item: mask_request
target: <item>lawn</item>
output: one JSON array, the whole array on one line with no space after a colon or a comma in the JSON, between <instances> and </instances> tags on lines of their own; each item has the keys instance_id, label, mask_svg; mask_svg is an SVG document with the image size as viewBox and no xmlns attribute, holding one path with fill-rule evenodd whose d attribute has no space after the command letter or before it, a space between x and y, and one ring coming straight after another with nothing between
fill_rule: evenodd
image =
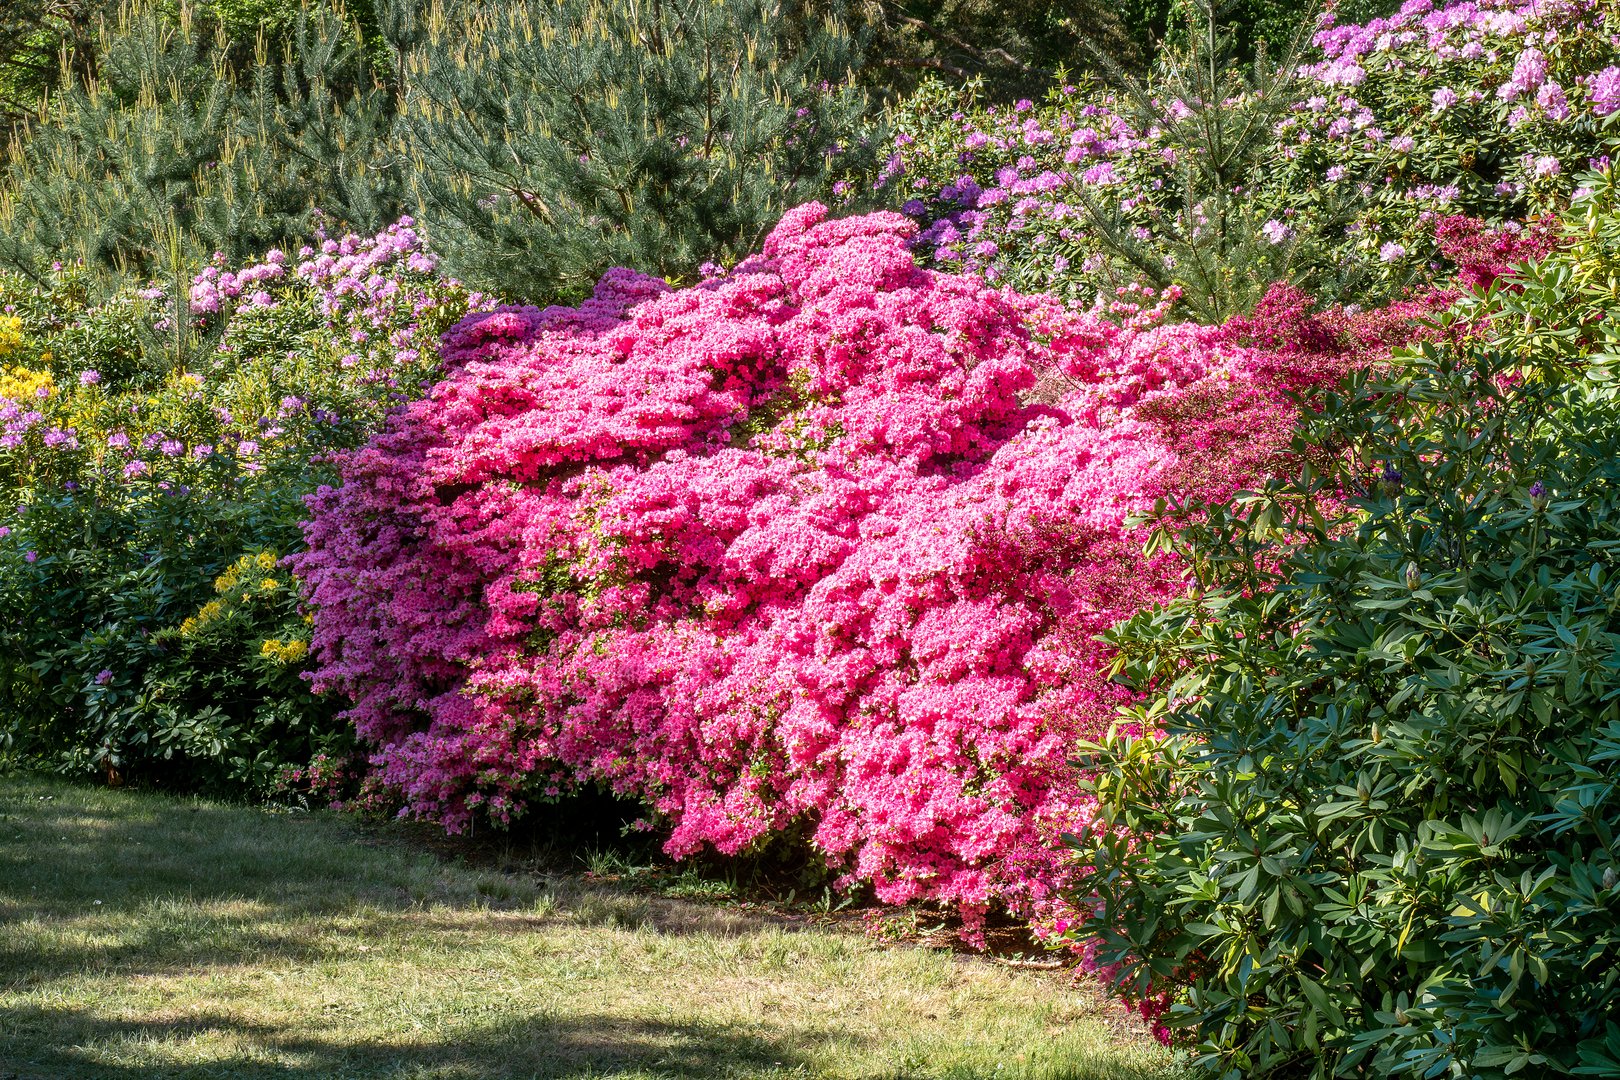
<instances>
[{"instance_id":1,"label":"lawn","mask_svg":"<svg viewBox=\"0 0 1620 1080\"><path fill-rule=\"evenodd\" d=\"M1126 1028L1094 998L1050 974L1021 971L942 951L882 946L845 930L636 893L570 876L502 873L445 861L377 830L328 814L289 814L0 776L0 1078L267 1077L333 1078L622 1077L1033 1078L1155 1080L1169 1076L1167 1055Z\"/></svg>"}]
</instances>

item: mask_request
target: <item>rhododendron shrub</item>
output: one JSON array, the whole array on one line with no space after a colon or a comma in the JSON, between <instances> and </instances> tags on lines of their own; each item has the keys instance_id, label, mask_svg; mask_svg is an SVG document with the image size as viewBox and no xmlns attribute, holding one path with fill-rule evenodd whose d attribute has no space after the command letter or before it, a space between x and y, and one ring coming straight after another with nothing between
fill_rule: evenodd
<instances>
[{"instance_id":1,"label":"rhododendron shrub","mask_svg":"<svg viewBox=\"0 0 1620 1080\"><path fill-rule=\"evenodd\" d=\"M881 185L888 200L921 222L936 265L975 272L1025 291L1048 291L1087 302L1122 283L1200 282L1191 253L1203 241L1229 276L1279 275L1350 302L1378 302L1450 269L1434 223L1459 213L1510 228L1555 211L1573 195L1576 175L1601 160L1620 102L1620 17L1613 6L1580 0L1413 0L1387 18L1343 26L1326 16L1300 66L1280 76L1271 93L1286 109L1250 99L1238 84L1223 103L1181 99L1173 65L1157 75L1151 102L1086 84L1056 86L1045 101L989 108L968 92L928 86L894 116L897 144ZM1224 137L1235 140L1247 123L1270 123L1270 138L1243 174L1228 178L1231 195L1190 207L1186 177L1209 158L1202 148L1221 110L1234 115Z\"/></svg>"},{"instance_id":2,"label":"rhododendron shrub","mask_svg":"<svg viewBox=\"0 0 1620 1080\"><path fill-rule=\"evenodd\" d=\"M84 268L64 266L38 283L0 274L0 551L0 748L38 768L242 794L266 794L282 765L301 766L323 748L340 757L351 736L302 678L309 632L294 583L276 558L298 542L303 497L316 487L311 456L363 443L386 412L435 377L439 336L480 298L441 276L409 220L369 238L321 236L294 256L274 249L261 260L234 268L220 255L189 284L133 290L94 304Z\"/></svg>"},{"instance_id":3,"label":"rhododendron shrub","mask_svg":"<svg viewBox=\"0 0 1620 1080\"><path fill-rule=\"evenodd\" d=\"M1178 490L1219 501L1276 464L1295 427L1289 394L1339 377L1378 337L1315 319L1299 296L1280 292L1260 319L1277 338L1260 343L1254 330L1154 325L1166 299L1126 293L1107 311L1081 313L915 265L913 223L892 212L829 221L816 203L791 211L754 258L686 290L617 270L578 308L507 308L467 318L445 337L450 377L396 415L368 446L340 457L341 482L310 498L306 553L291 558L315 609L316 686L347 694L359 735L373 746L372 785L455 830L484 815L499 821L585 781L645 800L677 857L708 847L735 854L797 825L842 873L891 903L925 899L954 905L972 919L993 902L1039 914L1062 875L1057 838L1090 819L1069 755L1076 739L1101 733L1126 695L1100 675L1106 659L1095 637L1122 617L1180 590L1178 569L1164 557L1146 557L1131 517Z\"/></svg>"},{"instance_id":4,"label":"rhododendron shrub","mask_svg":"<svg viewBox=\"0 0 1620 1080\"><path fill-rule=\"evenodd\" d=\"M1090 868L1076 938L1090 938L1118 991L1174 999L1165 1021L1183 1031L1195 1077L1620 1076L1620 850L1620 692L1612 659L1620 645L1613 549L1620 536L1620 397L1615 393L1620 195L1609 169L1581 180L1593 192L1566 214L1560 248L1450 312L1465 334L1406 350L1344 382L1302 426L1302 444L1317 446L1325 467L1280 478L1269 501L1214 513L1170 541L1197 571L1201 588L1114 628L1120 677L1147 690L1135 724L1088 748L1104 827L1073 842Z\"/></svg>"}]
</instances>

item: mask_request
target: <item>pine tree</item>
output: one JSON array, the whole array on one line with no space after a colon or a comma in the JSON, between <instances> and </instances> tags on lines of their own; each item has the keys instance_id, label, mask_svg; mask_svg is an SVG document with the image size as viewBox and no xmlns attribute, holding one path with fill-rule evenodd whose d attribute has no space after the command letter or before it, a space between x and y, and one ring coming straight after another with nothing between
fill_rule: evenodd
<instances>
[{"instance_id":1,"label":"pine tree","mask_svg":"<svg viewBox=\"0 0 1620 1080\"><path fill-rule=\"evenodd\" d=\"M867 171L874 152L856 138L868 101L853 79L860 53L841 23L774 0L438 0L419 17L408 0L384 11L383 27L400 52L404 88L403 125L415 189L430 238L461 277L535 301L576 297L613 264L666 275L691 275L704 260L733 260L753 250L786 208L828 194L840 176Z\"/></svg>"},{"instance_id":2,"label":"pine tree","mask_svg":"<svg viewBox=\"0 0 1620 1080\"><path fill-rule=\"evenodd\" d=\"M246 62L232 62L233 44L217 20L200 20L183 4L173 15L144 0L99 27L94 73L69 72L41 116L14 133L0 185L0 267L33 276L53 260L78 259L109 274L165 278L219 250L235 261L308 234L312 210L321 209L339 222L372 229L398 213L402 184L397 169L388 167L393 95L376 81L355 28L333 8L305 7L286 31L284 48L274 55L262 37Z\"/></svg>"},{"instance_id":3,"label":"pine tree","mask_svg":"<svg viewBox=\"0 0 1620 1080\"><path fill-rule=\"evenodd\" d=\"M68 71L87 72L93 56L91 45L97 23L112 5L112 0L23 0L19 3L0 3L0 125L12 127L37 111L42 96L57 83L65 64Z\"/></svg>"}]
</instances>

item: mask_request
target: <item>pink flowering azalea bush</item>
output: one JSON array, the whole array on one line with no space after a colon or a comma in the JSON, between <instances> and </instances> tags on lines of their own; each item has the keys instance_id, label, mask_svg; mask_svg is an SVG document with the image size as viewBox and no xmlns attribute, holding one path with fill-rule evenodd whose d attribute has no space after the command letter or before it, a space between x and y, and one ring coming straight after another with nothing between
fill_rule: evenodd
<instances>
[{"instance_id":1,"label":"pink flowering azalea bush","mask_svg":"<svg viewBox=\"0 0 1620 1080\"><path fill-rule=\"evenodd\" d=\"M348 735L304 681L309 633L296 586L277 559L298 542L303 497L315 486L311 457L362 442L386 411L415 393L436 373L438 337L477 298L441 276L408 220L372 237L322 237L295 257L273 250L263 260L235 270L218 259L184 289L154 285L91 304L83 268L63 267L40 283L0 276L0 611L0 747L39 767L244 793L264 793L282 765L303 765L318 749L346 745Z\"/></svg>"},{"instance_id":2,"label":"pink flowering azalea bush","mask_svg":"<svg viewBox=\"0 0 1620 1080\"><path fill-rule=\"evenodd\" d=\"M1193 85L1172 51L1142 96L1111 92L1092 84L1058 86L1045 101L997 108L980 105L973 93L928 86L894 116L897 144L880 186L890 203L921 222L936 265L979 273L988 280L1089 302L1124 283L1182 284L1196 300L1246 282L1250 292L1215 319L1244 307L1274 280L1290 280L1346 302L1376 303L1452 269L1433 227L1441 219L1461 214L1509 229L1560 209L1575 191L1575 175L1606 161L1605 143L1620 107L1620 16L1612 5L1583 0L1411 0L1389 17L1349 26L1325 16L1295 67L1269 77L1261 93L1235 76L1214 90ZM1202 151L1212 132L1225 149L1218 162Z\"/></svg>"},{"instance_id":3,"label":"pink flowering azalea bush","mask_svg":"<svg viewBox=\"0 0 1620 1080\"><path fill-rule=\"evenodd\" d=\"M1057 838L1090 820L1069 754L1076 740L1105 730L1126 693L1104 680L1099 632L1182 587L1177 565L1142 553L1143 533L1129 521L1171 493L1221 500L1277 465L1295 428L1290 394L1332 381L1402 327L1409 311L1380 323L1316 316L1298 293L1276 292L1256 327L1157 326L1168 298L1125 292L1106 310L1080 312L916 265L913 223L892 212L832 220L814 203L788 213L756 257L688 289L615 270L579 308L506 308L465 318L445 338L446 380L396 414L367 446L338 456L341 480L310 498L305 551L290 558L315 611L316 688L345 694L359 736L372 747L372 788L455 831L594 781L645 801L670 853L741 852L795 829L850 882L868 882L884 902L940 901L974 922L991 904L1051 918L1064 871Z\"/></svg>"}]
</instances>

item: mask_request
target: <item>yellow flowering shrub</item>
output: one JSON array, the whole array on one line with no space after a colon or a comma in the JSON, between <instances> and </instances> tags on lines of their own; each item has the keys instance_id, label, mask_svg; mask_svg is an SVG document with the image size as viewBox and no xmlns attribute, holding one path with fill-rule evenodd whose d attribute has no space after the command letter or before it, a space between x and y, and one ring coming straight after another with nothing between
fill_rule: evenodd
<instances>
[{"instance_id":1,"label":"yellow flowering shrub","mask_svg":"<svg viewBox=\"0 0 1620 1080\"><path fill-rule=\"evenodd\" d=\"M308 642L297 638L286 640L272 638L262 641L260 648L260 656L280 665L290 665L299 663L308 655Z\"/></svg>"},{"instance_id":2,"label":"yellow flowering shrub","mask_svg":"<svg viewBox=\"0 0 1620 1080\"><path fill-rule=\"evenodd\" d=\"M281 614L284 622L295 617L294 627L308 626L307 619L296 612L296 595L276 573L279 558L274 552L264 551L241 556L216 578L213 585L217 597L202 605L179 625L177 632L181 639L193 639L207 631L223 630L234 623L244 630L261 627ZM260 644L256 655L282 665L297 664L307 655L308 642L292 634L264 639Z\"/></svg>"},{"instance_id":3,"label":"yellow flowering shrub","mask_svg":"<svg viewBox=\"0 0 1620 1080\"><path fill-rule=\"evenodd\" d=\"M24 342L24 326L23 321L20 317L13 315L0 315L0 358L3 358L21 349Z\"/></svg>"},{"instance_id":4,"label":"yellow flowering shrub","mask_svg":"<svg viewBox=\"0 0 1620 1080\"><path fill-rule=\"evenodd\" d=\"M36 371L20 366L0 367L0 396L19 402L42 396L50 396L54 391L54 380L48 371ZM45 391L44 395L39 394L41 389Z\"/></svg>"},{"instance_id":5,"label":"yellow flowering shrub","mask_svg":"<svg viewBox=\"0 0 1620 1080\"><path fill-rule=\"evenodd\" d=\"M15 401L23 401L50 395L55 390L53 378L48 370L35 370L20 362L26 339L23 319L14 315L0 315L0 396ZM43 388L45 395L39 393Z\"/></svg>"}]
</instances>

